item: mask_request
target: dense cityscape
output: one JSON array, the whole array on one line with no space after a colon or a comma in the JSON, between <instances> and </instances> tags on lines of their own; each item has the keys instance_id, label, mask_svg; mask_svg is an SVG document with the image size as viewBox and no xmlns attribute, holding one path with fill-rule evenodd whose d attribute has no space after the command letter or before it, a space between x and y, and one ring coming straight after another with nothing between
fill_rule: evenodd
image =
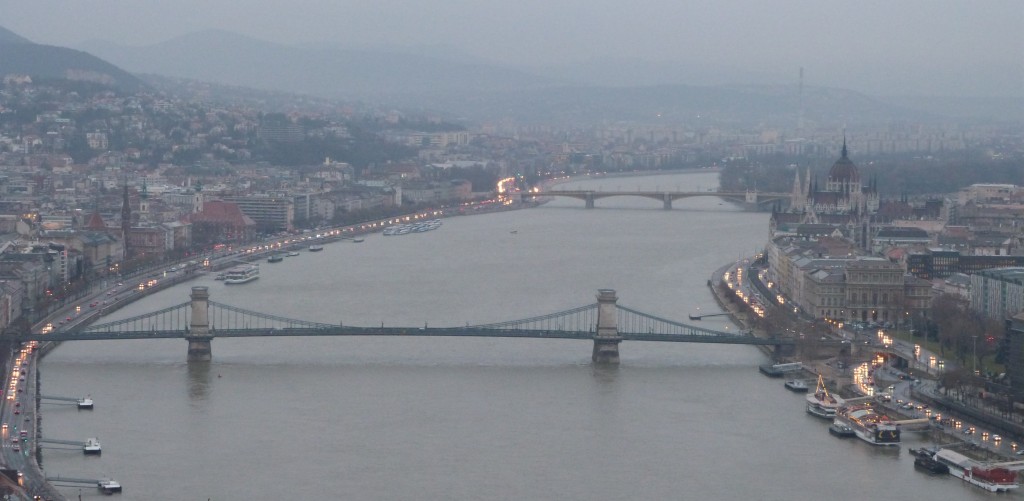
<instances>
[{"instance_id":1,"label":"dense cityscape","mask_svg":"<svg viewBox=\"0 0 1024 501\"><path fill-rule=\"evenodd\" d=\"M736 216L761 231L722 230L756 246L735 258L715 254L707 283L709 309L688 314L675 303L675 319L639 313L647 332L600 317L615 306L615 290L599 289L594 324L573 335L563 326L521 327L532 332L505 336L594 340L594 367L628 365L631 341L663 336L717 336L726 340L685 342L759 345L768 358L761 372L785 378L785 388L808 393L801 405L812 416L827 418L833 436L856 436L884 450L919 432L910 449L916 469L951 475L990 492L1018 489L1024 444L1024 134L1017 114L960 117L884 104L843 89L805 88L803 68L794 84L744 96L783 94L785 99L739 111L730 103L666 106L641 117L602 116L610 102L530 99L557 120L512 113L478 117L429 105L411 106L380 98L350 99L149 74L131 75L86 53L56 72L35 63L64 49L38 45L0 27L0 328L9 383L3 406L0 490L10 499L68 499L83 486L106 495L122 492L117 480L53 475L42 461L41 401L53 393L41 384L40 359L68 343L45 339L84 333L130 303L157 312L153 297L191 287L188 366L208 387L210 364L227 373L210 351L216 328L205 320L209 285L240 285L259 279L258 261L290 262L327 244L448 230L447 218L478 214L539 213L667 211L694 220ZM664 194L665 206L595 204L599 192ZM521 215L519 220L501 219L500 239L520 238L539 225ZM515 267L529 283L531 251L521 251L514 263L488 263L483 267ZM724 197L706 205L672 200L714 194L746 194L746 202ZM252 303L231 314L283 314L239 292ZM346 260L339 267L376 267L381 275L397 274L384 262ZM587 235L604 235L609 229L585 218L570 223ZM305 327L358 337L335 319ZM92 398L66 397L80 409L92 409ZM418 249L402 258L414 265L430 251ZM567 250L557 268L586 253ZM91 437L82 450L98 455L99 441ZM378 327L407 335L388 318ZM661 335L657 321L681 331ZM473 262L450 248L451 261ZM271 335L292 327L267 324ZM421 336L439 327L422 321ZM710 221L696 233L718 231ZM779 195L762 204L757 195ZM723 324L701 319L722 315ZM466 103L482 99L466 91Z\"/></svg>"}]
</instances>

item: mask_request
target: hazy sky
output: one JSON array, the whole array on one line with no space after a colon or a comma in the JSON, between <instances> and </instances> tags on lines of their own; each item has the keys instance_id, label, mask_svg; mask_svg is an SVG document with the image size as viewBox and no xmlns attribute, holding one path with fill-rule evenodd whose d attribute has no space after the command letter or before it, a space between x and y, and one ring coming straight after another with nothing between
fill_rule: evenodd
<instances>
[{"instance_id":1,"label":"hazy sky","mask_svg":"<svg viewBox=\"0 0 1024 501\"><path fill-rule=\"evenodd\" d=\"M289 0L232 1L228 0L0 0L0 25L39 43L72 46L94 38L132 45L151 44L199 30L220 29L282 43L326 42L346 46L443 46L498 62L526 65L572 62L598 58L636 58L660 62L712 63L795 80L798 67L806 67L808 85L841 85L875 94L908 92L930 94L1024 95L1024 0L782 0L778 1L678 0Z\"/></svg>"}]
</instances>

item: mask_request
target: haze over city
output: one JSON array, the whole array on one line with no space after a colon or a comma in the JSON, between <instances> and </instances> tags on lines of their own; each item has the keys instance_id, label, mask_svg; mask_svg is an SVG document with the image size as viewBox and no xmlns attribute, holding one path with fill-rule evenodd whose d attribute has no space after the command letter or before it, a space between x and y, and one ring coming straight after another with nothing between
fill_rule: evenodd
<instances>
[{"instance_id":1,"label":"haze over city","mask_svg":"<svg viewBox=\"0 0 1024 501\"><path fill-rule=\"evenodd\" d=\"M1020 489L1024 452L1024 1L691 1L266 0L262 1L0 0L0 376L0 498L23 501L81 499L120 494L120 499L783 499L988 500L988 492Z\"/></svg>"},{"instance_id":2,"label":"haze over city","mask_svg":"<svg viewBox=\"0 0 1024 501\"><path fill-rule=\"evenodd\" d=\"M477 2L469 0L431 2L410 0L333 2L272 0L251 4L223 1L136 2L132 1L22 1L2 0L3 25L37 43L77 47L98 40L133 46L151 45L199 31L220 30L281 44L343 48L380 48L461 60L500 64L589 83L610 85L693 84L794 84L799 67L805 67L807 84L845 88L878 96L905 95L994 97L1024 96L1024 4L1011 0L978 2L884 1L849 2L829 1L743 2L659 1L612 2L566 1Z\"/></svg>"}]
</instances>

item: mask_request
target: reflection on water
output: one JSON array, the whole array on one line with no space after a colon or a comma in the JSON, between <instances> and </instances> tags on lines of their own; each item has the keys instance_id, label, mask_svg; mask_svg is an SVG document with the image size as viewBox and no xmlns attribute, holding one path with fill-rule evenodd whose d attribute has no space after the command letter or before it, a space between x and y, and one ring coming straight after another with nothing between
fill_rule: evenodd
<instances>
[{"instance_id":1,"label":"reflection on water","mask_svg":"<svg viewBox=\"0 0 1024 501\"><path fill-rule=\"evenodd\" d=\"M207 361L190 361L187 365L188 390L190 402L197 403L204 401L208 398L209 394L211 366L211 362Z\"/></svg>"},{"instance_id":2,"label":"reflection on water","mask_svg":"<svg viewBox=\"0 0 1024 501\"><path fill-rule=\"evenodd\" d=\"M619 374L619 364L603 364L595 363L591 365L591 373L593 380L601 384L611 384L616 382Z\"/></svg>"}]
</instances>

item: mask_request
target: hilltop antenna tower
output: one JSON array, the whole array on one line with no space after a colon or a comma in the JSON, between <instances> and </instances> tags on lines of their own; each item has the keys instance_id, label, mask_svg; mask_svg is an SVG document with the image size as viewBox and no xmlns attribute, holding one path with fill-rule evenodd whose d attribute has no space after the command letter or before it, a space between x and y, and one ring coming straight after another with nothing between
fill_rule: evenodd
<instances>
[{"instance_id":1,"label":"hilltop antenna tower","mask_svg":"<svg viewBox=\"0 0 1024 501\"><path fill-rule=\"evenodd\" d=\"M803 98L804 90L804 69L802 66L799 68L798 99L797 135L799 139L804 137L804 96Z\"/></svg>"}]
</instances>

